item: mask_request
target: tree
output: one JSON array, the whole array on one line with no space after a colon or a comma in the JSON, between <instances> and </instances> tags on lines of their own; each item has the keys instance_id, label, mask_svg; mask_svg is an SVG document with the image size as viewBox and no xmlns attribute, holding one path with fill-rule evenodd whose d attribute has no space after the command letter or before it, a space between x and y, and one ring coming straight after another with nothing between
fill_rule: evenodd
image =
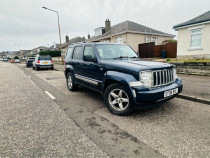
<instances>
[{"instance_id":1,"label":"tree","mask_svg":"<svg viewBox=\"0 0 210 158\"><path fill-rule=\"evenodd\" d=\"M14 59L19 59L19 57L17 56L15 56Z\"/></svg>"},{"instance_id":2,"label":"tree","mask_svg":"<svg viewBox=\"0 0 210 158\"><path fill-rule=\"evenodd\" d=\"M168 39L170 40L165 40L162 42L162 46L163 45L167 43L176 43L177 41L178 40Z\"/></svg>"}]
</instances>

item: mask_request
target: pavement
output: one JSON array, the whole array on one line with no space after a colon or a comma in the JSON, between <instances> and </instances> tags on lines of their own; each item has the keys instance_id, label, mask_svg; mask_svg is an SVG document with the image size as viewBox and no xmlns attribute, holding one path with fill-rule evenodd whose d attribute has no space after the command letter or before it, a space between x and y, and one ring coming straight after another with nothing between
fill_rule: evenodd
<instances>
[{"instance_id":1,"label":"pavement","mask_svg":"<svg viewBox=\"0 0 210 158\"><path fill-rule=\"evenodd\" d=\"M178 77L182 79L183 85L183 89L182 93L177 96L177 97L185 99L210 105L210 76L200 76L194 75L178 74ZM58 71L63 71L64 69L64 65L55 64L55 69L60 70Z\"/></svg>"},{"instance_id":2,"label":"pavement","mask_svg":"<svg viewBox=\"0 0 210 158\"><path fill-rule=\"evenodd\" d=\"M30 76L26 76L24 72L15 64L0 62L0 110L0 157L108 157L106 153L92 141L68 115L43 91L31 80Z\"/></svg>"}]
</instances>

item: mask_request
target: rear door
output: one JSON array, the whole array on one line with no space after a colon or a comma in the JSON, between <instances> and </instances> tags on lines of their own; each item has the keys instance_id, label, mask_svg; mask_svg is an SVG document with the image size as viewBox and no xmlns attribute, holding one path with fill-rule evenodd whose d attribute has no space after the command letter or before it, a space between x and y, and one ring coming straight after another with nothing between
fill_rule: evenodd
<instances>
[{"instance_id":1,"label":"rear door","mask_svg":"<svg viewBox=\"0 0 210 158\"><path fill-rule=\"evenodd\" d=\"M83 63L82 59L83 55L83 47L81 46L75 46L73 51L72 60L70 58L70 61L69 61L73 68L75 77L75 80L84 84L84 81L79 79L77 76L79 75L79 77L82 73L82 67Z\"/></svg>"}]
</instances>

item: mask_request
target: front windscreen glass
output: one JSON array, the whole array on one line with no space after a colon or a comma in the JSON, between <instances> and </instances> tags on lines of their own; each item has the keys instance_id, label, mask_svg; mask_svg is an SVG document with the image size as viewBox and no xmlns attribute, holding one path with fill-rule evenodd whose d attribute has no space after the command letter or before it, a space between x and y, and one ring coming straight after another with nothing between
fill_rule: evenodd
<instances>
[{"instance_id":1,"label":"front windscreen glass","mask_svg":"<svg viewBox=\"0 0 210 158\"><path fill-rule=\"evenodd\" d=\"M115 59L132 58L138 58L138 56L136 54L129 46L125 45L114 45L106 44L104 45L97 45L96 47L99 55L101 59Z\"/></svg>"}]
</instances>

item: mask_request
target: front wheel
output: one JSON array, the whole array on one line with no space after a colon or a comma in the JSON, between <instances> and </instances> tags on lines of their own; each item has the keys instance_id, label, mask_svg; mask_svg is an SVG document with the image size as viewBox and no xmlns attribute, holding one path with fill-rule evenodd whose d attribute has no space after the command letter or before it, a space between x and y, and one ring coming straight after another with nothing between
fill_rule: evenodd
<instances>
[{"instance_id":1,"label":"front wheel","mask_svg":"<svg viewBox=\"0 0 210 158\"><path fill-rule=\"evenodd\" d=\"M131 96L130 98L127 90L123 85L119 84L112 84L105 90L105 94L104 97L108 110L112 113L116 115L121 115L121 116L130 114L131 113L133 109L131 103Z\"/></svg>"},{"instance_id":2,"label":"front wheel","mask_svg":"<svg viewBox=\"0 0 210 158\"><path fill-rule=\"evenodd\" d=\"M72 79L72 75L69 71L67 74L66 82L67 84L67 89L68 87L69 91L74 91L77 87L77 86L74 82L73 77Z\"/></svg>"}]
</instances>

